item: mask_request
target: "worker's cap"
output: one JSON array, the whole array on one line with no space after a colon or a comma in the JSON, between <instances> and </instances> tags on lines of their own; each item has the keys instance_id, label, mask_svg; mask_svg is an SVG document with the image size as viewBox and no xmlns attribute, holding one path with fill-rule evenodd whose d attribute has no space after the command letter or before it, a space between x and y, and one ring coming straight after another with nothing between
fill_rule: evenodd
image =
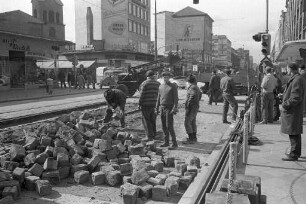
<instances>
[{"instance_id":1,"label":"worker's cap","mask_svg":"<svg viewBox=\"0 0 306 204\"><path fill-rule=\"evenodd\" d=\"M269 73L273 72L272 71L272 68L269 66L266 67L266 72Z\"/></svg>"},{"instance_id":2,"label":"worker's cap","mask_svg":"<svg viewBox=\"0 0 306 204\"><path fill-rule=\"evenodd\" d=\"M166 71L164 71L164 73L163 71L161 75L164 77L165 76L169 76L170 77L171 76L170 72Z\"/></svg>"},{"instance_id":3,"label":"worker's cap","mask_svg":"<svg viewBox=\"0 0 306 204\"><path fill-rule=\"evenodd\" d=\"M196 81L196 77L195 76L191 74L192 75L187 76L187 80L186 78L187 82L191 83L195 83Z\"/></svg>"},{"instance_id":4,"label":"worker's cap","mask_svg":"<svg viewBox=\"0 0 306 204\"><path fill-rule=\"evenodd\" d=\"M231 70L229 69L224 69L224 73L229 74L231 74Z\"/></svg>"},{"instance_id":5,"label":"worker's cap","mask_svg":"<svg viewBox=\"0 0 306 204\"><path fill-rule=\"evenodd\" d=\"M293 70L297 70L298 68L297 64L295 63L290 63L288 67Z\"/></svg>"},{"instance_id":6,"label":"worker's cap","mask_svg":"<svg viewBox=\"0 0 306 204\"><path fill-rule=\"evenodd\" d=\"M152 70L148 70L146 73L146 77L151 77L155 75L155 74Z\"/></svg>"}]
</instances>

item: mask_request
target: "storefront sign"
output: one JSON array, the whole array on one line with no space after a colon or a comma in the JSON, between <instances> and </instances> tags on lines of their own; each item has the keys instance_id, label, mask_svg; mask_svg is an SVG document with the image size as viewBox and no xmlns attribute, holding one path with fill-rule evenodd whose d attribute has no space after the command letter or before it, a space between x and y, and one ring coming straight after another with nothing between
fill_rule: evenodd
<instances>
[{"instance_id":1,"label":"storefront sign","mask_svg":"<svg viewBox=\"0 0 306 204\"><path fill-rule=\"evenodd\" d=\"M29 45L25 45L21 43L18 43L17 39L2 39L2 42L5 44L9 45L9 46L11 50L22 51L30 51L30 47Z\"/></svg>"},{"instance_id":2,"label":"storefront sign","mask_svg":"<svg viewBox=\"0 0 306 204\"><path fill-rule=\"evenodd\" d=\"M126 0L108 0L111 5L114 6L115 6L125 1Z\"/></svg>"},{"instance_id":3,"label":"storefront sign","mask_svg":"<svg viewBox=\"0 0 306 204\"><path fill-rule=\"evenodd\" d=\"M184 30L182 34L182 38L177 39L178 42L183 42L187 41L185 42L196 41L200 41L201 39L197 37L194 37L194 26L192 25L187 24L184 29Z\"/></svg>"},{"instance_id":4,"label":"storefront sign","mask_svg":"<svg viewBox=\"0 0 306 204\"><path fill-rule=\"evenodd\" d=\"M79 48L82 50L94 50L94 46L92 45L83 45Z\"/></svg>"},{"instance_id":5,"label":"storefront sign","mask_svg":"<svg viewBox=\"0 0 306 204\"><path fill-rule=\"evenodd\" d=\"M121 22L115 22L111 24L108 29L109 29L109 31L117 35L122 35L126 28L126 24L125 24Z\"/></svg>"}]
</instances>

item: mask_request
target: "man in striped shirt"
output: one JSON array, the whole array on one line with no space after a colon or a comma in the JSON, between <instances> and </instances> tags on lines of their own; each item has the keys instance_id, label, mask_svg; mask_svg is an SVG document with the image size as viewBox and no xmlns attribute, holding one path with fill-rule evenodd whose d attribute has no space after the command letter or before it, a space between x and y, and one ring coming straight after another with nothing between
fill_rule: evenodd
<instances>
[{"instance_id":1,"label":"man in striped shirt","mask_svg":"<svg viewBox=\"0 0 306 204\"><path fill-rule=\"evenodd\" d=\"M155 74L152 70L148 70L146 74L147 79L140 85L140 89L139 108L141 109L142 113L142 122L147 136L146 140L153 141L151 140L155 139L156 133L156 119L155 108L157 100L158 92L160 83L155 80Z\"/></svg>"}]
</instances>

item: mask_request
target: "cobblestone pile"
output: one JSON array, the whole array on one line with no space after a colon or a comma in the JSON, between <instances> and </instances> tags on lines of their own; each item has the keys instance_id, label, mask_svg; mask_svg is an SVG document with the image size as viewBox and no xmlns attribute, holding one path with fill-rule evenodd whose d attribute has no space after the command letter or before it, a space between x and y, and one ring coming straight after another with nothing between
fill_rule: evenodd
<instances>
[{"instance_id":1,"label":"cobblestone pile","mask_svg":"<svg viewBox=\"0 0 306 204\"><path fill-rule=\"evenodd\" d=\"M186 190L197 174L200 163L199 158L194 158L188 163L163 154L163 149L157 146L157 141L144 141L136 135L130 134L123 129L118 127L113 123L101 124L96 122L103 117L103 112L85 113L75 111L70 114L63 115L52 121L33 125L26 129L21 128L1 133L3 138L7 139L5 146L0 147L0 162L1 166L0 177L0 192L1 198L0 203L18 199L22 188L32 191L36 191L41 197L52 193L52 186L60 183L62 179L73 177L76 184L82 184L90 182L94 185L120 186L123 203L137 203L150 199L157 201L165 201L177 193L179 189ZM169 167L176 170L169 173L164 173L164 167Z\"/></svg>"}]
</instances>

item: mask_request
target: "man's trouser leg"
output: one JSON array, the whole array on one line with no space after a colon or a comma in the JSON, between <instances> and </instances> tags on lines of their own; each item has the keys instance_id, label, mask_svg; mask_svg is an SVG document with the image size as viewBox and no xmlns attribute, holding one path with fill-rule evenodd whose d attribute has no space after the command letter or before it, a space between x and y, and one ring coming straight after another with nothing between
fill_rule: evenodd
<instances>
[{"instance_id":1,"label":"man's trouser leg","mask_svg":"<svg viewBox=\"0 0 306 204\"><path fill-rule=\"evenodd\" d=\"M261 103L262 119L262 121L266 123L268 120L268 102L269 104L268 97L268 93L263 92L262 94Z\"/></svg>"},{"instance_id":2,"label":"man's trouser leg","mask_svg":"<svg viewBox=\"0 0 306 204\"><path fill-rule=\"evenodd\" d=\"M152 140L154 139L154 134L152 120L152 115L154 115L154 107L142 107L142 122L146 133L147 139Z\"/></svg>"},{"instance_id":3,"label":"man's trouser leg","mask_svg":"<svg viewBox=\"0 0 306 204\"><path fill-rule=\"evenodd\" d=\"M238 104L234 96L230 94L231 95L226 96L228 97L228 101L232 108L232 120L233 120L235 121L237 116L238 108Z\"/></svg>"},{"instance_id":4,"label":"man's trouser leg","mask_svg":"<svg viewBox=\"0 0 306 204\"><path fill-rule=\"evenodd\" d=\"M165 138L165 144L169 144L169 131L167 125L167 109L165 107L161 107L161 117L162 127Z\"/></svg>"},{"instance_id":5,"label":"man's trouser leg","mask_svg":"<svg viewBox=\"0 0 306 204\"><path fill-rule=\"evenodd\" d=\"M186 132L188 134L195 133L197 131L196 128L196 118L198 110L199 109L192 109L190 110L188 115L185 114L185 119L184 123Z\"/></svg>"},{"instance_id":6,"label":"man's trouser leg","mask_svg":"<svg viewBox=\"0 0 306 204\"><path fill-rule=\"evenodd\" d=\"M227 115L229 107L229 103L226 97L225 98L225 94L223 94L223 103L224 101L223 110L223 122L227 121Z\"/></svg>"},{"instance_id":7,"label":"man's trouser leg","mask_svg":"<svg viewBox=\"0 0 306 204\"><path fill-rule=\"evenodd\" d=\"M109 108L106 110L106 114L104 118L103 122L106 123L110 122L113 115L113 111Z\"/></svg>"},{"instance_id":8,"label":"man's trouser leg","mask_svg":"<svg viewBox=\"0 0 306 204\"><path fill-rule=\"evenodd\" d=\"M294 158L299 158L301 155L301 134L297 135L289 135L291 146L290 152L290 156Z\"/></svg>"},{"instance_id":9,"label":"man's trouser leg","mask_svg":"<svg viewBox=\"0 0 306 204\"><path fill-rule=\"evenodd\" d=\"M125 110L124 109L120 110L122 111L122 116L120 120L121 126L123 129L125 126Z\"/></svg>"},{"instance_id":10,"label":"man's trouser leg","mask_svg":"<svg viewBox=\"0 0 306 204\"><path fill-rule=\"evenodd\" d=\"M271 93L268 93L268 119L267 117L268 122L274 123L273 122L273 105L274 99L274 95L271 91Z\"/></svg>"},{"instance_id":11,"label":"man's trouser leg","mask_svg":"<svg viewBox=\"0 0 306 204\"><path fill-rule=\"evenodd\" d=\"M212 104L213 94L213 90L210 90L209 100L208 104Z\"/></svg>"}]
</instances>

